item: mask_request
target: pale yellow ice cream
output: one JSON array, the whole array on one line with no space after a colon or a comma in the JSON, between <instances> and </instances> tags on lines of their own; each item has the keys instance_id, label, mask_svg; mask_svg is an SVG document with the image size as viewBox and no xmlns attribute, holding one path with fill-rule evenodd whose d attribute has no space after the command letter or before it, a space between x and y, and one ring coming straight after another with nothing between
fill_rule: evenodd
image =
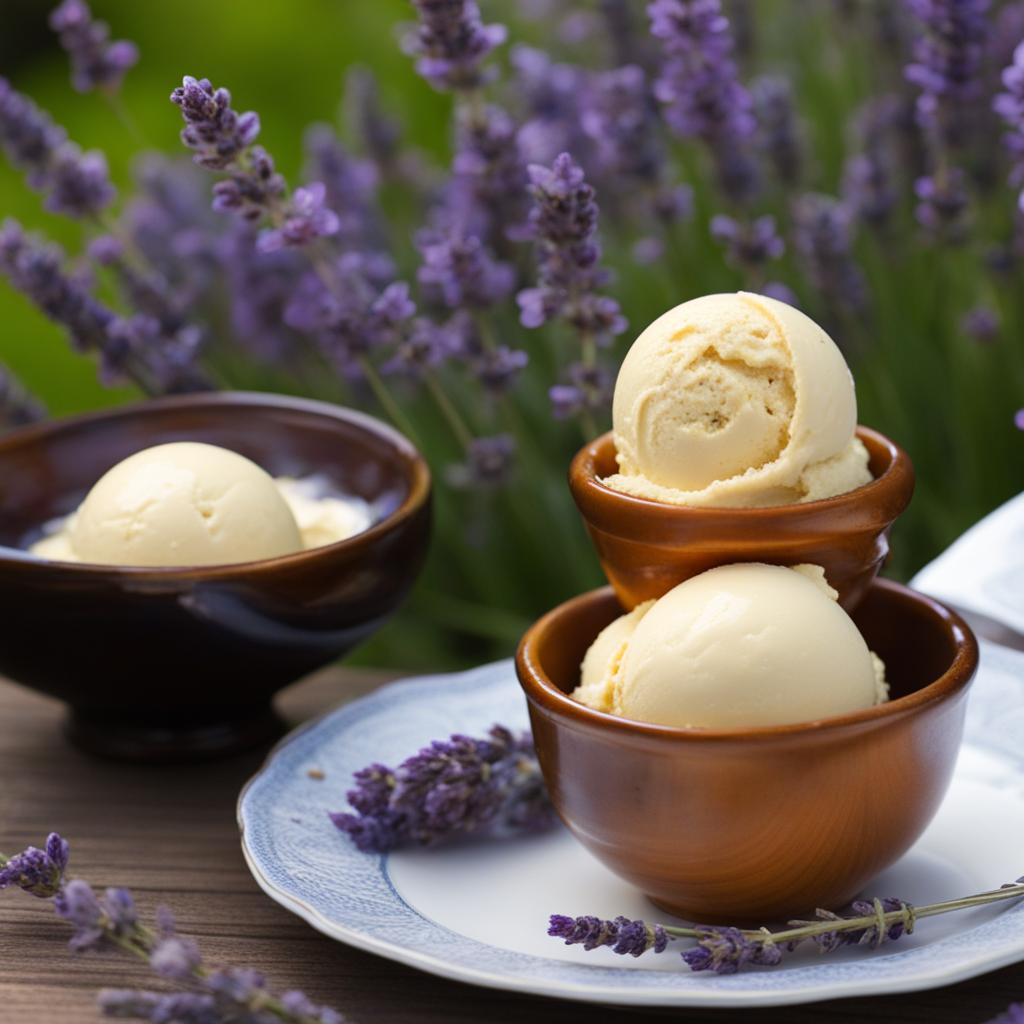
<instances>
[{"instance_id":1,"label":"pale yellow ice cream","mask_svg":"<svg viewBox=\"0 0 1024 1024\"><path fill-rule=\"evenodd\" d=\"M784 567L744 563L715 568L682 583L658 600L641 606L607 626L585 655L581 682L572 696L593 708L643 722L692 728L745 728L811 721L866 708L889 699L883 664L871 651L817 566Z\"/></svg>"},{"instance_id":2,"label":"pale yellow ice cream","mask_svg":"<svg viewBox=\"0 0 1024 1024\"><path fill-rule=\"evenodd\" d=\"M230 450L207 444L184 442L157 446L132 455L113 467L94 485L79 508L64 520L49 525L47 534L29 548L37 556L53 560L132 566L193 566L230 564L280 556L338 541L368 528L372 519L366 502L328 494L325 482L317 479L273 478L252 461Z\"/></svg>"},{"instance_id":3,"label":"pale yellow ice cream","mask_svg":"<svg viewBox=\"0 0 1024 1024\"><path fill-rule=\"evenodd\" d=\"M814 500L844 493L871 480L867 451L854 434L857 416L854 386L848 367L834 342L815 322L793 307L767 297L742 292L704 296L668 310L643 331L630 348L618 373L613 402L613 424L619 471L602 482L623 493L671 504L726 507L765 506Z\"/></svg>"}]
</instances>

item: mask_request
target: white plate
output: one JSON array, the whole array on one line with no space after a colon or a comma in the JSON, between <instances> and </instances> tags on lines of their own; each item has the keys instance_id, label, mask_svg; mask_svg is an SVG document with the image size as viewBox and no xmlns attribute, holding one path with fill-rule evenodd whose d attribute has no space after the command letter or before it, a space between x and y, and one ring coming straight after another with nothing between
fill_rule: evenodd
<instances>
[{"instance_id":1,"label":"white plate","mask_svg":"<svg viewBox=\"0 0 1024 1024\"><path fill-rule=\"evenodd\" d=\"M780 967L724 976L690 972L674 952L632 959L601 948L589 953L545 935L550 913L666 919L646 899L599 864L562 828L541 837L397 853L386 857L362 854L329 822L326 812L343 808L353 772L376 760L394 765L430 741L457 731L480 735L495 722L525 727L527 712L508 660L458 675L433 676L398 682L311 723L284 741L239 796L239 816L244 854L255 879L272 898L331 937L436 974L489 987L589 1001L630 1005L701 1006L775 1005L927 988L952 983L1024 958L1024 904L982 909L921 921L916 934L874 953L855 948L820 957L812 950L798 951ZM906 857L870 884L868 894L897 896L919 904L993 888L1024 872L1024 657L986 644L971 700L966 740L949 794L932 825ZM310 768L326 773L323 781L309 777Z\"/></svg>"}]
</instances>

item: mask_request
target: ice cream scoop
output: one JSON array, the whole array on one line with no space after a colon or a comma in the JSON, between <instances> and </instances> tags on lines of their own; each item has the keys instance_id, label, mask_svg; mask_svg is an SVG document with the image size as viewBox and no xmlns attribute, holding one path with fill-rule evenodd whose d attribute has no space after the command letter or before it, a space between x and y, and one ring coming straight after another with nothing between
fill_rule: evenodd
<instances>
[{"instance_id":1,"label":"ice cream scoop","mask_svg":"<svg viewBox=\"0 0 1024 1024\"><path fill-rule=\"evenodd\" d=\"M207 444L184 442L160 445L136 453L114 466L93 486L67 528L71 548L78 560L91 563L145 566L191 566L235 563L284 555L300 550L303 546L296 520L270 475L247 458L223 448Z\"/></svg>"},{"instance_id":2,"label":"ice cream scoop","mask_svg":"<svg viewBox=\"0 0 1024 1024\"><path fill-rule=\"evenodd\" d=\"M841 352L821 327L794 307L767 297L743 292L705 296L676 306L651 323L633 343L618 372L613 401L613 425L619 472L602 481L610 488L639 497L674 504L732 507L773 505L819 499L851 490L871 480L867 451L854 434L857 416L854 383Z\"/></svg>"},{"instance_id":3,"label":"ice cream scoop","mask_svg":"<svg viewBox=\"0 0 1024 1024\"><path fill-rule=\"evenodd\" d=\"M812 721L865 708L887 699L883 664L872 652L826 582L819 566L801 566L796 569L746 562L715 568L685 581L656 601L642 605L605 628L586 654L582 681L572 695L586 705L640 721L676 727L711 728L746 728Z\"/></svg>"}]
</instances>

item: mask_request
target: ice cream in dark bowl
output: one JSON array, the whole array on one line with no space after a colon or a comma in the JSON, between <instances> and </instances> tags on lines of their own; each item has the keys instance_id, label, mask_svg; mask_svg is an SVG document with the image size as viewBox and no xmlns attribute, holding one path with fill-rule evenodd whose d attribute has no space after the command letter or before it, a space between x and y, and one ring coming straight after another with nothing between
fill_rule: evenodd
<instances>
[{"instance_id":1,"label":"ice cream in dark bowl","mask_svg":"<svg viewBox=\"0 0 1024 1024\"><path fill-rule=\"evenodd\" d=\"M346 653L388 619L411 587L426 551L430 517L430 475L422 458L403 436L369 416L322 403L270 395L225 393L158 399L143 404L24 428L0 438L0 612L6 625L0 647L0 675L68 702L70 735L81 745L104 754L143 759L171 759L218 754L262 741L280 728L270 701L277 690Z\"/></svg>"},{"instance_id":2,"label":"ice cream in dark bowl","mask_svg":"<svg viewBox=\"0 0 1024 1024\"><path fill-rule=\"evenodd\" d=\"M878 432L858 427L853 382L842 355L824 330L797 310L760 295L706 295L669 311L644 330L626 357L616 383L612 433L584 447L571 466L570 484L612 588L587 593L554 609L527 631L517 654L517 673L526 695L538 757L553 803L568 827L599 859L668 911L698 921L766 922L842 906L911 847L934 816L949 783L961 740L967 692L978 665L977 642L956 612L900 584L875 578L887 554L889 528L910 500L914 476L907 454Z\"/></svg>"}]
</instances>

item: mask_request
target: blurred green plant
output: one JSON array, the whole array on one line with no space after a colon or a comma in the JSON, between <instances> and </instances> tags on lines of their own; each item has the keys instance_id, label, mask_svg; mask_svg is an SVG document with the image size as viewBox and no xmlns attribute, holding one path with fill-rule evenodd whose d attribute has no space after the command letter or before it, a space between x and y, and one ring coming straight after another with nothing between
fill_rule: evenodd
<instances>
[{"instance_id":1,"label":"blurred green plant","mask_svg":"<svg viewBox=\"0 0 1024 1024\"><path fill-rule=\"evenodd\" d=\"M933 68L951 54L921 51L935 37L915 4L731 0L723 28L715 0L656 0L653 36L641 5L616 0L484 2L484 21L508 24L510 46L494 34L470 57L420 33L411 43L427 86L396 42L396 26L446 6L431 0L384 0L359 6L316 0L235 11L183 0L172 8L97 2L94 7L143 53L117 96L121 116L98 96L71 93L67 68L36 4L11 7L5 39L32 39L35 48L3 53L3 72L86 147L104 150L121 194L131 191L131 162L140 145L178 152L176 115L165 97L184 71L195 69L232 86L241 107L261 112L261 140L289 182L303 179L301 125L338 121L338 84L356 62L373 68L382 110L369 125L350 85L339 127L349 171L370 167L374 181L340 232L355 231L361 250L387 250L396 266L379 280L421 276L421 325L443 329L446 337L402 336L414 352L451 342L455 315L466 312L470 355L504 346L530 355L513 388L480 388L472 359L446 359L415 380L387 381L438 476L437 542L408 609L360 653L361 660L432 668L506 654L532 616L602 579L564 483L567 460L589 432L608 426L600 375L565 377L581 353L579 327L570 314L538 331L524 327L507 288L492 277L484 297L443 296L450 279L453 210L490 265L510 265L520 287L536 283L530 246L510 239L527 211L525 164L570 149L598 190L604 258L615 278L598 289L616 300L631 326L600 359L613 368L636 331L669 306L703 293L749 288L788 295L836 335L857 378L860 419L895 437L911 454L918 470L918 494L895 533L892 574L905 578L1024 482L1024 435L1012 421L1024 398L1024 297L1019 286L1024 239L991 101L1024 27L1024 4L994 4L962 33L971 88L962 95L938 88L937 114L921 113L935 79L905 74L908 64ZM348 362L322 343L315 363L293 359L293 350L261 349L224 307L222 289L258 294L269 282L298 283L294 249L268 255L263 277L241 275L236 221L206 212L201 227L235 246L211 286L184 312L210 325L203 361L218 382L308 394L384 411ZM138 396L131 386L99 387L91 358L68 351L61 329L47 322L0 280L1 358L58 415ZM0 165L3 211L78 252L98 233L94 223L49 215L15 170ZM509 478L465 487L467 434L514 435L518 448ZM396 165L387 167L371 135L396 116L402 133ZM117 309L117 274L101 268L97 297ZM500 168L522 177L522 192L486 190ZM576 415L554 420L547 390L558 384L576 391L555 396ZM426 223L440 232L434 257L412 242ZM282 228L295 194L260 213ZM421 270L434 258L437 272L428 287ZM313 154L313 179L331 170ZM963 175L964 204L950 194ZM694 17L684 25L672 16L681 8ZM455 155L455 176L440 173ZM198 179L181 172L186 192Z\"/></svg>"}]
</instances>

